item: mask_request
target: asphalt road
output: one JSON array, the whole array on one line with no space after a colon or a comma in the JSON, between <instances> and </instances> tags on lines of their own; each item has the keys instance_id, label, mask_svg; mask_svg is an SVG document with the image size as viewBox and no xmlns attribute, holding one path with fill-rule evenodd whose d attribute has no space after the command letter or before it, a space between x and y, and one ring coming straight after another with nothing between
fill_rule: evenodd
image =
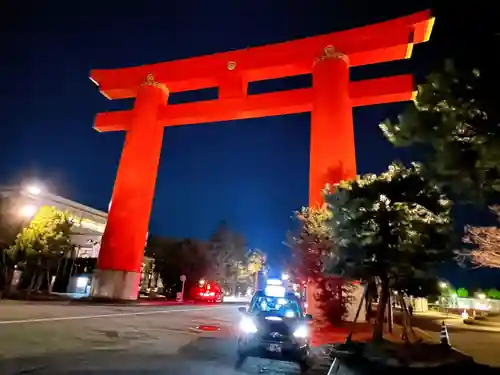
<instances>
[{"instance_id":1,"label":"asphalt road","mask_svg":"<svg viewBox=\"0 0 500 375\"><path fill-rule=\"evenodd\" d=\"M475 362L500 368L500 331L494 328L490 329L486 329L479 327L470 326L463 324L462 319L454 317L438 314L414 314L412 322L414 327L420 329L423 334L428 336L432 340L439 341L439 334L441 327L441 322L444 321L447 327L451 345L458 350L473 357Z\"/></svg>"},{"instance_id":2,"label":"asphalt road","mask_svg":"<svg viewBox=\"0 0 500 375\"><path fill-rule=\"evenodd\" d=\"M250 358L238 371L234 367L236 357L234 328L239 316L236 305L121 306L113 306L53 303L0 301L0 375L23 374L86 374L90 375L121 374L173 374L177 375L192 374L201 375L268 374L292 375L300 373L297 365L291 363ZM214 325L218 327L218 331L208 332L197 329L199 325Z\"/></svg>"}]
</instances>

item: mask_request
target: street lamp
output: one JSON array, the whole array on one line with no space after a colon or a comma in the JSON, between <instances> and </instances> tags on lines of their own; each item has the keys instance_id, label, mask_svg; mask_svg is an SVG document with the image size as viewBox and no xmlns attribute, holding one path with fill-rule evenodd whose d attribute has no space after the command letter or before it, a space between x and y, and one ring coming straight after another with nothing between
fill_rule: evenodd
<instances>
[{"instance_id":1,"label":"street lamp","mask_svg":"<svg viewBox=\"0 0 500 375\"><path fill-rule=\"evenodd\" d=\"M26 187L26 191L30 194L35 195L37 196L41 194L42 190L40 186L33 184L34 185L29 185Z\"/></svg>"},{"instance_id":2,"label":"street lamp","mask_svg":"<svg viewBox=\"0 0 500 375\"><path fill-rule=\"evenodd\" d=\"M33 205L24 205L19 211L19 215L23 217L24 218L31 218L35 215L37 211L37 207Z\"/></svg>"},{"instance_id":3,"label":"street lamp","mask_svg":"<svg viewBox=\"0 0 500 375\"><path fill-rule=\"evenodd\" d=\"M446 297L445 296L448 292L448 285L446 282L442 281L440 282L439 283L439 287L441 290L441 294L440 303L442 308L447 311L446 306L447 302L448 302Z\"/></svg>"}]
</instances>

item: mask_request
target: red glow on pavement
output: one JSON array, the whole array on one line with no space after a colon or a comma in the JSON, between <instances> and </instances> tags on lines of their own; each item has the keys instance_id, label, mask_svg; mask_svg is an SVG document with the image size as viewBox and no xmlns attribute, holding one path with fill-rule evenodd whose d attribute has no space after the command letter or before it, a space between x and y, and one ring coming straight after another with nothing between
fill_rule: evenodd
<instances>
[{"instance_id":1,"label":"red glow on pavement","mask_svg":"<svg viewBox=\"0 0 500 375\"><path fill-rule=\"evenodd\" d=\"M199 325L201 326L197 326L196 328L203 331L214 332L214 331L218 331L221 329L218 326L214 325Z\"/></svg>"},{"instance_id":2,"label":"red glow on pavement","mask_svg":"<svg viewBox=\"0 0 500 375\"><path fill-rule=\"evenodd\" d=\"M315 347L328 344L341 343L345 342L350 330L345 327L335 327L329 324L325 324L320 326L313 324L311 328L311 335L310 342L311 346ZM359 323L354 326L353 341L368 341L371 337L371 330L370 325Z\"/></svg>"}]
</instances>

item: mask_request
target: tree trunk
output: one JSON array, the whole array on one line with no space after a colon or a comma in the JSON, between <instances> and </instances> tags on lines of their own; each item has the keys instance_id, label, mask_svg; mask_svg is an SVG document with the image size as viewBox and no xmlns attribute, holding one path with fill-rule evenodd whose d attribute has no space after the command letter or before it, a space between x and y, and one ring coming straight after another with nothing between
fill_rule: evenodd
<instances>
[{"instance_id":1,"label":"tree trunk","mask_svg":"<svg viewBox=\"0 0 500 375\"><path fill-rule=\"evenodd\" d=\"M52 292L53 285L51 281L51 275L50 268L47 268L45 271L47 282L47 290L48 294L51 294ZM57 278L57 273L56 276Z\"/></svg>"},{"instance_id":2,"label":"tree trunk","mask_svg":"<svg viewBox=\"0 0 500 375\"><path fill-rule=\"evenodd\" d=\"M346 342L351 342L354 329L356 323L359 317L360 312L363 305L364 304L366 304L366 302L368 295L369 288L367 283L361 300L359 303L356 314L354 318L352 327L347 337Z\"/></svg>"},{"instance_id":3,"label":"tree trunk","mask_svg":"<svg viewBox=\"0 0 500 375\"><path fill-rule=\"evenodd\" d=\"M403 296L401 295L400 297L402 309L403 309L403 318L404 328L409 341L410 340L409 333L411 333L413 338L414 339L418 338L414 331L412 326L411 315L409 311Z\"/></svg>"},{"instance_id":4,"label":"tree trunk","mask_svg":"<svg viewBox=\"0 0 500 375\"><path fill-rule=\"evenodd\" d=\"M38 269L35 269L31 277L30 283L27 289L27 295L28 297L31 293L35 285L36 280L38 275Z\"/></svg>"},{"instance_id":5,"label":"tree trunk","mask_svg":"<svg viewBox=\"0 0 500 375\"><path fill-rule=\"evenodd\" d=\"M405 343L409 343L410 337L409 338L408 321L408 316L406 306L403 295L401 293L399 296L399 301L401 306L402 312L402 321L403 331L402 338Z\"/></svg>"},{"instance_id":6,"label":"tree trunk","mask_svg":"<svg viewBox=\"0 0 500 375\"><path fill-rule=\"evenodd\" d=\"M235 298L237 295L237 289L238 281L236 275L233 280L233 294Z\"/></svg>"},{"instance_id":7,"label":"tree trunk","mask_svg":"<svg viewBox=\"0 0 500 375\"><path fill-rule=\"evenodd\" d=\"M6 270L6 279L5 284L4 297L5 297L9 296L12 288L12 283L14 276L15 269L10 267Z\"/></svg>"},{"instance_id":8,"label":"tree trunk","mask_svg":"<svg viewBox=\"0 0 500 375\"><path fill-rule=\"evenodd\" d=\"M392 333L393 329L393 317L392 304L392 300L390 292L390 289L389 292L387 303L387 314L388 332L391 333Z\"/></svg>"},{"instance_id":9,"label":"tree trunk","mask_svg":"<svg viewBox=\"0 0 500 375\"><path fill-rule=\"evenodd\" d=\"M2 279L3 288L3 292L2 294L0 289L0 299L5 295L7 295L9 287L8 282L9 266L8 268L7 261L6 251L5 249L1 249L2 257L2 261L0 265L0 267L2 270L2 275L3 281Z\"/></svg>"},{"instance_id":10,"label":"tree trunk","mask_svg":"<svg viewBox=\"0 0 500 375\"><path fill-rule=\"evenodd\" d=\"M382 341L383 337L383 333L385 313L386 307L388 302L389 294L389 290L388 279L385 277L381 277L380 280L381 284L381 288L379 301L378 305L377 316L373 331L373 341Z\"/></svg>"},{"instance_id":11,"label":"tree trunk","mask_svg":"<svg viewBox=\"0 0 500 375\"><path fill-rule=\"evenodd\" d=\"M43 269L39 269L37 272L37 275L36 282L34 290L35 292L39 292L40 288L42 284L45 273Z\"/></svg>"}]
</instances>

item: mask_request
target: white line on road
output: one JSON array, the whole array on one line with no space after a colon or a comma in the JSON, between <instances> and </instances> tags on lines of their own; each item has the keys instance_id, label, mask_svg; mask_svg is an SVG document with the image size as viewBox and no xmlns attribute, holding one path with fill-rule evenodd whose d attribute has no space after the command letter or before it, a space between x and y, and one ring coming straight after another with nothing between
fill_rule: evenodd
<instances>
[{"instance_id":1,"label":"white line on road","mask_svg":"<svg viewBox=\"0 0 500 375\"><path fill-rule=\"evenodd\" d=\"M0 325L16 324L59 321L72 320L94 319L99 318L121 317L128 316L150 315L155 314L165 314L179 312L186 312L207 310L220 309L228 308L228 306L222 306L220 307L199 308L191 309L160 310L123 313L105 314L76 316L60 317L42 318L34 319L14 320L0 321Z\"/></svg>"}]
</instances>

